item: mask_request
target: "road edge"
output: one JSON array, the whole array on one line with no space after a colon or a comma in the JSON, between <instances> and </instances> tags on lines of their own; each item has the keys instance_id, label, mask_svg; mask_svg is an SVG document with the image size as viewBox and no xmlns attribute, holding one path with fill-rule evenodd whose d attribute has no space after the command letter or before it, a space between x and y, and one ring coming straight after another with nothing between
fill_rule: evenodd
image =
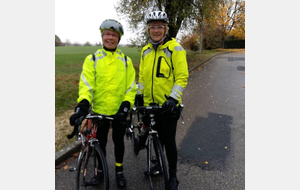
<instances>
[{"instance_id":1,"label":"road edge","mask_svg":"<svg viewBox=\"0 0 300 190\"><path fill-rule=\"evenodd\" d=\"M193 67L194 68L189 69L189 73L190 72L194 70L203 64L207 62L213 58L217 56L223 54L230 53L232 52L222 52L217 54L216 54L209 58L205 60Z\"/></svg>"},{"instance_id":2,"label":"road edge","mask_svg":"<svg viewBox=\"0 0 300 190\"><path fill-rule=\"evenodd\" d=\"M72 155L80 150L81 142L82 141L76 141L66 146L62 149L56 152L55 153L55 166L59 165L61 163L71 157Z\"/></svg>"}]
</instances>

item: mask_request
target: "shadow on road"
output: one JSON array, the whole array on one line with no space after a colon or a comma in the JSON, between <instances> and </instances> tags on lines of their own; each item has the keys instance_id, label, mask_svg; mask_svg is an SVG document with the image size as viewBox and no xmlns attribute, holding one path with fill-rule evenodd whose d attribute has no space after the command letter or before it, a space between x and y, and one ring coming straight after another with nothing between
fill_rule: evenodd
<instances>
[{"instance_id":1,"label":"shadow on road","mask_svg":"<svg viewBox=\"0 0 300 190\"><path fill-rule=\"evenodd\" d=\"M214 113L209 113L207 117L203 117L197 116L195 120L192 124L182 142L179 146L178 155L178 162L181 164L191 164L199 167L204 170L226 170L225 160L230 150L229 143L230 145L230 126L232 122L233 117L226 115Z\"/></svg>"}]
</instances>

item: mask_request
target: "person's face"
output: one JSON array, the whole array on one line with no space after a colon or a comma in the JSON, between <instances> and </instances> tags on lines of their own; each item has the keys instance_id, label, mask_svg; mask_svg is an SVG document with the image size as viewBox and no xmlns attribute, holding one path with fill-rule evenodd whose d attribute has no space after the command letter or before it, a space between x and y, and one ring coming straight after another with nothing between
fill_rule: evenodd
<instances>
[{"instance_id":1,"label":"person's face","mask_svg":"<svg viewBox=\"0 0 300 190\"><path fill-rule=\"evenodd\" d=\"M150 36L154 42L158 42L165 34L165 26L163 22L161 21L153 21L149 23L149 32Z\"/></svg>"},{"instance_id":2,"label":"person's face","mask_svg":"<svg viewBox=\"0 0 300 190\"><path fill-rule=\"evenodd\" d=\"M117 47L119 40L119 33L115 31L108 30L104 30L102 35L103 45L105 47L108 49L115 49Z\"/></svg>"}]
</instances>

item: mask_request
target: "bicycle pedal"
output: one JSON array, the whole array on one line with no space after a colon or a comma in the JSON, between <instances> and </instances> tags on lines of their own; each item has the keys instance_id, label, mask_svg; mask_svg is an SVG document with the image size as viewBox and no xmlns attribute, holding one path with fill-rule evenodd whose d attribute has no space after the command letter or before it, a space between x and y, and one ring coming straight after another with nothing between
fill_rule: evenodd
<instances>
[{"instance_id":1,"label":"bicycle pedal","mask_svg":"<svg viewBox=\"0 0 300 190\"><path fill-rule=\"evenodd\" d=\"M162 171L152 171L148 172L150 171L145 171L144 174L146 177L158 175L162 173Z\"/></svg>"},{"instance_id":2,"label":"bicycle pedal","mask_svg":"<svg viewBox=\"0 0 300 190\"><path fill-rule=\"evenodd\" d=\"M76 168L72 166L70 166L69 169L70 172L77 171L77 168Z\"/></svg>"}]
</instances>

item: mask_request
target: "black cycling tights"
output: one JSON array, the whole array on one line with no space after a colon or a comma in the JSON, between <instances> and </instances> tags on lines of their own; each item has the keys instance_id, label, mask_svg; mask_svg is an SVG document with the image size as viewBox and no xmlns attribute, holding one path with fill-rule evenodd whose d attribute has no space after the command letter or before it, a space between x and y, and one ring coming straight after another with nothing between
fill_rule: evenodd
<instances>
[{"instance_id":1,"label":"black cycling tights","mask_svg":"<svg viewBox=\"0 0 300 190\"><path fill-rule=\"evenodd\" d=\"M124 151L125 150L124 143L124 137L126 130L126 128L122 125L112 122L112 138L114 143L114 147L115 159L117 163L123 163ZM97 138L99 141L100 146L105 156L106 154L106 152L107 138L110 125L110 121L106 120L98 127L97 132Z\"/></svg>"}]
</instances>

